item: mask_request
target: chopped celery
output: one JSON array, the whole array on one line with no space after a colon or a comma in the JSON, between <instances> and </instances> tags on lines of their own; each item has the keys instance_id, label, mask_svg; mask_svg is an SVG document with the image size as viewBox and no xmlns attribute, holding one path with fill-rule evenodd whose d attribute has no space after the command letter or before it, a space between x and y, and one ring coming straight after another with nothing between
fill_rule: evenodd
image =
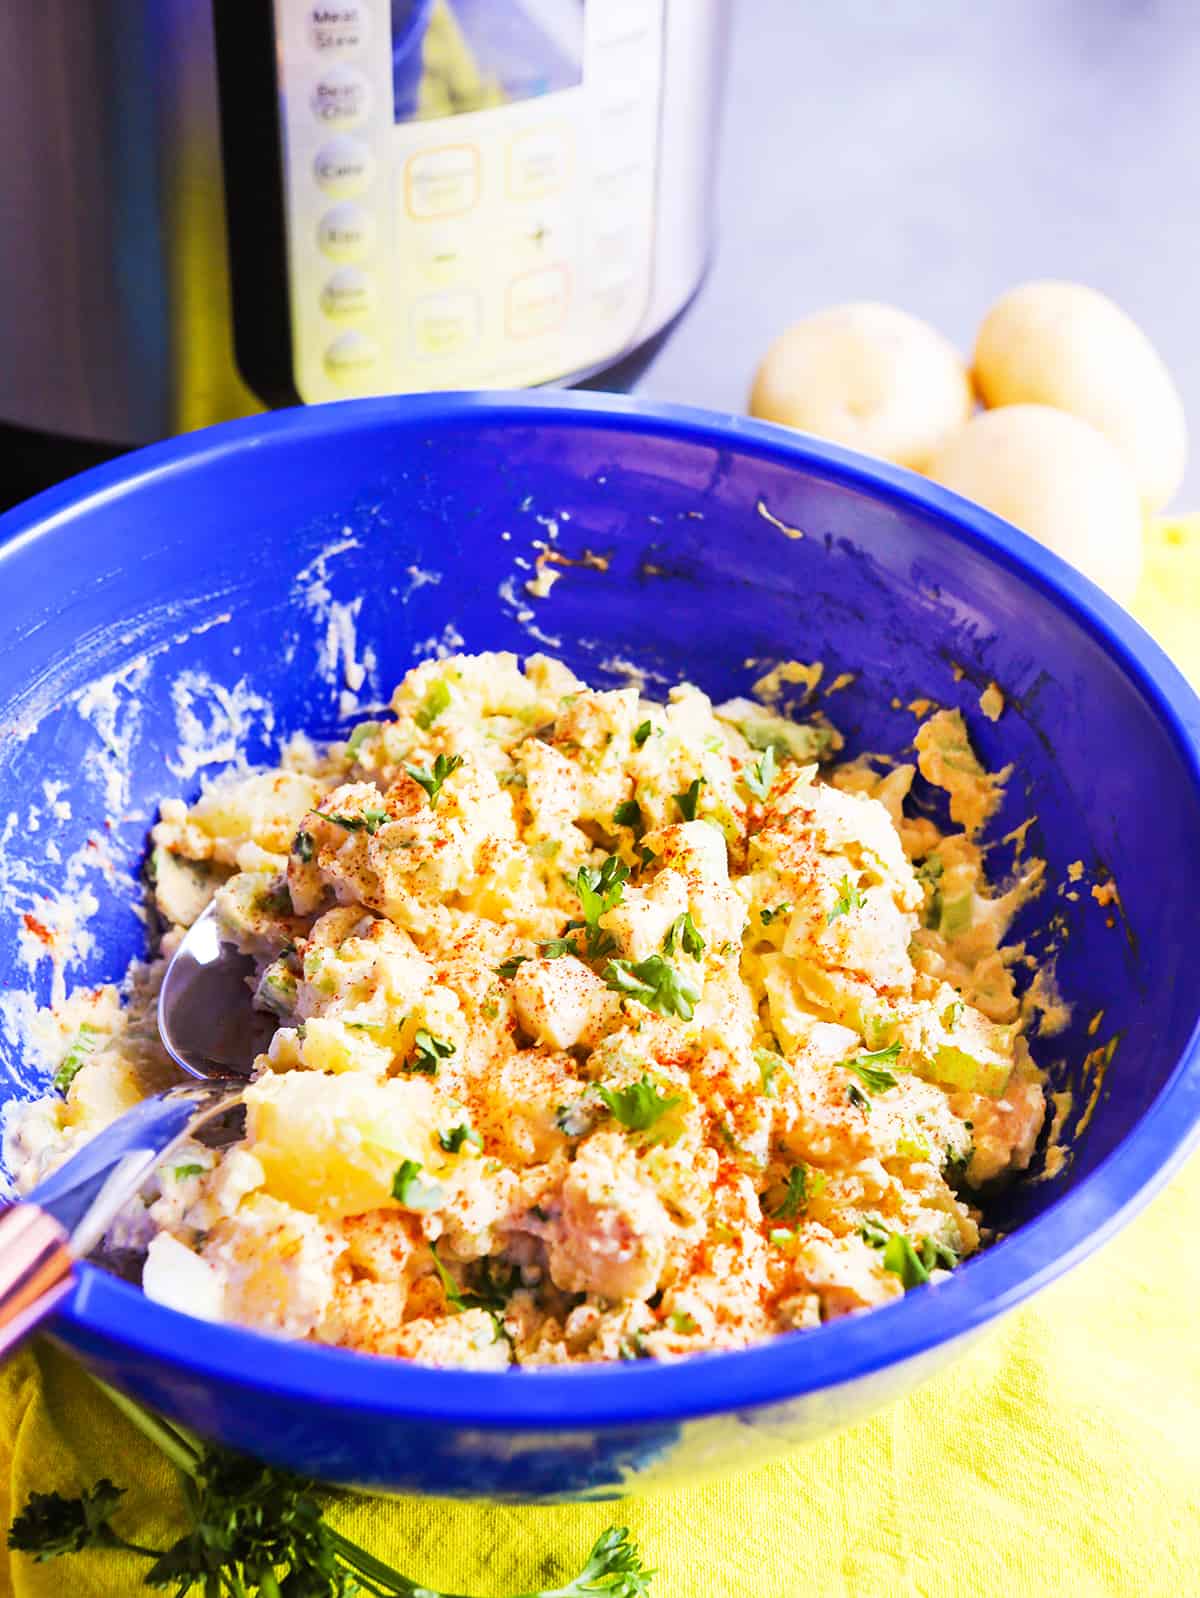
<instances>
[{"instance_id":1,"label":"chopped celery","mask_svg":"<svg viewBox=\"0 0 1200 1598\"><path fill-rule=\"evenodd\" d=\"M363 743L381 730L382 724L377 721L365 721L356 725L346 743L345 752L347 758L356 759Z\"/></svg>"},{"instance_id":2,"label":"chopped celery","mask_svg":"<svg viewBox=\"0 0 1200 1598\"><path fill-rule=\"evenodd\" d=\"M918 1063L918 1074L951 1090L961 1090L997 1097L1003 1093L1011 1074L1011 1062L999 1058L973 1055L961 1047L945 1044L937 1048L932 1060L925 1059Z\"/></svg>"},{"instance_id":3,"label":"chopped celery","mask_svg":"<svg viewBox=\"0 0 1200 1598\"><path fill-rule=\"evenodd\" d=\"M829 750L833 733L825 727L796 723L749 700L737 698L716 707L715 713L718 718L737 727L752 748L762 751L772 747L777 755L803 761L818 759Z\"/></svg>"},{"instance_id":4,"label":"chopped celery","mask_svg":"<svg viewBox=\"0 0 1200 1598\"><path fill-rule=\"evenodd\" d=\"M104 1035L96 1028L87 1023L82 1023L61 1062L53 1079L53 1086L65 1093L88 1058L99 1046L99 1039Z\"/></svg>"},{"instance_id":5,"label":"chopped celery","mask_svg":"<svg viewBox=\"0 0 1200 1598\"><path fill-rule=\"evenodd\" d=\"M973 893L970 890L953 898L941 898L938 930L944 938L953 938L971 926L973 913Z\"/></svg>"},{"instance_id":6,"label":"chopped celery","mask_svg":"<svg viewBox=\"0 0 1200 1598\"><path fill-rule=\"evenodd\" d=\"M281 1016L289 1015L294 1010L297 994L297 976L283 961L275 961L264 970L256 995L257 1006Z\"/></svg>"}]
</instances>

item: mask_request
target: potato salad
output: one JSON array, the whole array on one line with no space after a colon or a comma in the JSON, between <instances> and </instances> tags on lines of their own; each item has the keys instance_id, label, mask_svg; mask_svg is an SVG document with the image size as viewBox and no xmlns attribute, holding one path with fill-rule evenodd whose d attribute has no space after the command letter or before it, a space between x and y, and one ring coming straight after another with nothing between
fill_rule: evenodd
<instances>
[{"instance_id":1,"label":"potato salad","mask_svg":"<svg viewBox=\"0 0 1200 1598\"><path fill-rule=\"evenodd\" d=\"M214 897L223 933L256 962L255 1002L279 1023L245 1093L245 1135L221 1150L190 1142L171 1156L107 1241L141 1257L145 1293L193 1315L379 1355L478 1369L677 1356L738 1347L880 1305L941 1279L981 1245L976 1189L1028 1164L1044 1117L1043 1085L1025 1043L1006 932L1017 906L1040 886L1036 861L1002 885L986 881L979 834L1001 800L1003 779L978 763L959 711L931 709L917 729L910 761L840 760L841 738L821 717L801 722L749 698L717 704L686 683L655 703L633 688L593 691L553 658L484 654L424 661L396 688L388 716L323 749L295 738L276 770L227 772L195 801L163 803L148 862L162 935L154 961L133 968L124 987L79 991L41 1019L57 1068L54 1091L9 1120L7 1158L23 1191L113 1117L175 1078L153 1028L157 982L183 931ZM913 783L941 795L944 825L910 805Z\"/></svg>"}]
</instances>

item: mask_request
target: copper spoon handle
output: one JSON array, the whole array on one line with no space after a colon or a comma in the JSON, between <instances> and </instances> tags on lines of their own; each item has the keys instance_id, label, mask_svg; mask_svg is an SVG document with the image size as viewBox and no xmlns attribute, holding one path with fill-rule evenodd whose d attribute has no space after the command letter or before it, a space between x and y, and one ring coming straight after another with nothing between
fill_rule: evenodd
<instances>
[{"instance_id":1,"label":"copper spoon handle","mask_svg":"<svg viewBox=\"0 0 1200 1598\"><path fill-rule=\"evenodd\" d=\"M72 1286L73 1259L64 1227L35 1204L16 1204L0 1213L0 1356L7 1352L59 1303Z\"/></svg>"}]
</instances>

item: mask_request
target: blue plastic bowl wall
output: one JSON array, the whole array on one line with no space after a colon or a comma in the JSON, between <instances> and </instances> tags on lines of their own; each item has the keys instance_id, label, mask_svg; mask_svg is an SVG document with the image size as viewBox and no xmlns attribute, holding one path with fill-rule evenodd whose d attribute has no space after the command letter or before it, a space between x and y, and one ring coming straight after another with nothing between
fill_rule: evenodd
<instances>
[{"instance_id":1,"label":"blue plastic bowl wall","mask_svg":"<svg viewBox=\"0 0 1200 1598\"><path fill-rule=\"evenodd\" d=\"M508 1374L433 1371L189 1321L88 1266L54 1332L102 1376L205 1434L330 1480L439 1494L517 1499L604 1495L748 1462L851 1422L906 1390L957 1353L979 1328L1067 1267L1123 1222L1182 1157L1200 1111L1194 954L1200 930L1200 713L1194 696L1143 633L1080 578L1011 529L919 479L765 426L611 399L546 394L363 402L255 418L152 448L52 491L1 521L0 761L2 1065L8 1097L43 1086L19 1042L19 991L50 992L47 961L30 977L22 920L39 892L96 893L92 945L67 975L73 980L118 978L144 939L132 888L158 800L195 791L229 759L236 736L263 760L291 730L344 731L434 648L550 650L594 683L626 683L623 661L644 669L652 692L687 676L718 697L744 692L768 665L795 657L855 678L821 703L855 749L905 751L918 697L962 707L985 761L1015 766L996 840L1032 814L1029 848L1048 862L1048 889L1020 924L1036 954L1053 917L1059 981L1075 1007L1068 1031L1033 1046L1058 1083L1076 1086L1076 1120L1098 1090L1087 1127L1064 1170L1015 1187L992 1214L1013 1235L939 1284L874 1313L744 1351L679 1363ZM551 546L567 559L548 598L530 593L538 554ZM1009 706L996 724L979 715L979 692L995 679ZM1085 1055L1119 1037L1108 1074L1082 1069ZM1112 874L1120 903L1099 904L1086 888ZM1067 866L1086 867L1082 891L1070 897ZM1011 860L1012 840L991 857L999 871Z\"/></svg>"}]
</instances>

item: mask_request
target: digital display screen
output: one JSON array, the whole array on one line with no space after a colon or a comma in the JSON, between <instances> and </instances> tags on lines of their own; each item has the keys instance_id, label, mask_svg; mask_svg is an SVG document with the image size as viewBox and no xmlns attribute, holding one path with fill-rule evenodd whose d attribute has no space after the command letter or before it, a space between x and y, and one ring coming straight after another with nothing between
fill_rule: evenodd
<instances>
[{"instance_id":1,"label":"digital display screen","mask_svg":"<svg viewBox=\"0 0 1200 1598\"><path fill-rule=\"evenodd\" d=\"M582 83L585 0L392 0L391 7L395 121L400 123L439 118L529 100Z\"/></svg>"}]
</instances>

